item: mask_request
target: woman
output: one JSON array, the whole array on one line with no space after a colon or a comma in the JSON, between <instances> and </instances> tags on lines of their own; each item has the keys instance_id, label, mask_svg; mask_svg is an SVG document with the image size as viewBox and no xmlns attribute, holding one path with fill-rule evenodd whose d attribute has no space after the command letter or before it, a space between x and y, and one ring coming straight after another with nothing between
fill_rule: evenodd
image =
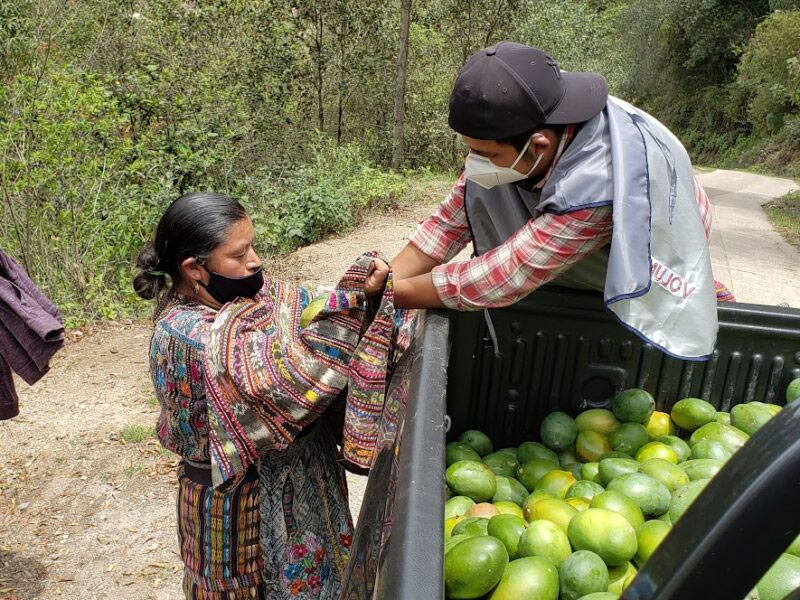
<instances>
[{"instance_id":1,"label":"woman","mask_svg":"<svg viewBox=\"0 0 800 600\"><path fill-rule=\"evenodd\" d=\"M233 300L251 297L248 306L256 306L265 330L273 331L275 314L297 313L310 298L303 289L291 288L293 302L275 302L274 289L287 290L289 286L265 280L261 261L253 248L253 225L240 204L224 195L192 192L171 203L158 225L153 246L142 251L136 265L143 271L133 282L138 295L147 299L159 299L150 351L151 376L162 410L156 429L162 445L184 458L179 474L178 527L181 556L185 564L183 586L187 598L230 600L245 598L337 598L352 534L344 471L336 461L337 447L325 419L320 419L328 404L291 407L290 413L298 420L279 419L286 436L280 443L257 445L261 454L257 472L252 460L224 476L225 487L212 487L212 447L219 438L219 415L213 413L209 423L209 385L220 377L220 368L230 384L225 390L229 402L266 403L262 396L250 395L245 379L252 373L251 357L237 355L235 364L209 360L218 355L224 339L211 335L215 323L225 322L225 307L242 307ZM340 317L361 322L366 291L380 291L385 275L368 276L365 269L353 296L360 309L342 308ZM272 350L252 360L282 360L281 356L307 355L314 359L314 350L300 343L276 353ZM260 417L269 412L262 406L254 406Z\"/></svg>"}]
</instances>

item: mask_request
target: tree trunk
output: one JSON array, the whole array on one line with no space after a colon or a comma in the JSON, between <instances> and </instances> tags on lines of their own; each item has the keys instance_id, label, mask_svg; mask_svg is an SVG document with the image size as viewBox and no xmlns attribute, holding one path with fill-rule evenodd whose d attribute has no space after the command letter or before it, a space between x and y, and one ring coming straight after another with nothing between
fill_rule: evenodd
<instances>
[{"instance_id":1,"label":"tree trunk","mask_svg":"<svg viewBox=\"0 0 800 600\"><path fill-rule=\"evenodd\" d=\"M323 15L322 8L318 6L318 11L316 21L315 41L317 56L317 82L316 82L318 106L318 123L320 131L324 131L324 115L323 92L323 86L324 82L323 75L324 68L323 61L323 35L324 31L323 24Z\"/></svg>"},{"instance_id":2,"label":"tree trunk","mask_svg":"<svg viewBox=\"0 0 800 600\"><path fill-rule=\"evenodd\" d=\"M403 159L404 125L405 95L406 90L409 42L409 33L411 16L412 0L401 0L401 17L400 38L395 88L393 146L392 166L393 170L399 170L402 165Z\"/></svg>"}]
</instances>

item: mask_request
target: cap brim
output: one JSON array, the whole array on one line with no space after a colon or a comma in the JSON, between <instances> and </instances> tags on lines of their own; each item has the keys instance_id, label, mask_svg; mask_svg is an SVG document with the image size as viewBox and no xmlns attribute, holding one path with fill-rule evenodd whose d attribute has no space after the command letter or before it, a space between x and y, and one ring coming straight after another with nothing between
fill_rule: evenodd
<instances>
[{"instance_id":1,"label":"cap brim","mask_svg":"<svg viewBox=\"0 0 800 600\"><path fill-rule=\"evenodd\" d=\"M561 101L546 119L545 124L557 125L583 122L592 118L601 112L607 103L608 95L608 87L605 79L601 74L585 72L572 72L562 71L561 74L565 89L564 95Z\"/></svg>"}]
</instances>

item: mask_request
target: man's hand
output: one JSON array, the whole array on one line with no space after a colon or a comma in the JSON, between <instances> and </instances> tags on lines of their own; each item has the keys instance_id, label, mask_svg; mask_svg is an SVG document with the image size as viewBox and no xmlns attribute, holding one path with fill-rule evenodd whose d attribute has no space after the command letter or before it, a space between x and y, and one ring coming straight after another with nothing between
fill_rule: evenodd
<instances>
[{"instance_id":1,"label":"man's hand","mask_svg":"<svg viewBox=\"0 0 800 600\"><path fill-rule=\"evenodd\" d=\"M383 289L390 271L388 264L380 259L374 258L368 270L364 288L367 295L372 296L380 293Z\"/></svg>"}]
</instances>

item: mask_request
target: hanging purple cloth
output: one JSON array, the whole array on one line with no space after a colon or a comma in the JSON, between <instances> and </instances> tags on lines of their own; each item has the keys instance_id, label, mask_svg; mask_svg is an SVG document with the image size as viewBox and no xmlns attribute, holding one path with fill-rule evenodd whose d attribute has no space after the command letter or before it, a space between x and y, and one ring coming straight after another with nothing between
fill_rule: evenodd
<instances>
[{"instance_id":1,"label":"hanging purple cloth","mask_svg":"<svg viewBox=\"0 0 800 600\"><path fill-rule=\"evenodd\" d=\"M64 342L63 320L59 311L32 282L23 268L0 249L0 420L12 418L19 413L18 400L11 374L12 370L31 386L49 371L49 361Z\"/></svg>"}]
</instances>

